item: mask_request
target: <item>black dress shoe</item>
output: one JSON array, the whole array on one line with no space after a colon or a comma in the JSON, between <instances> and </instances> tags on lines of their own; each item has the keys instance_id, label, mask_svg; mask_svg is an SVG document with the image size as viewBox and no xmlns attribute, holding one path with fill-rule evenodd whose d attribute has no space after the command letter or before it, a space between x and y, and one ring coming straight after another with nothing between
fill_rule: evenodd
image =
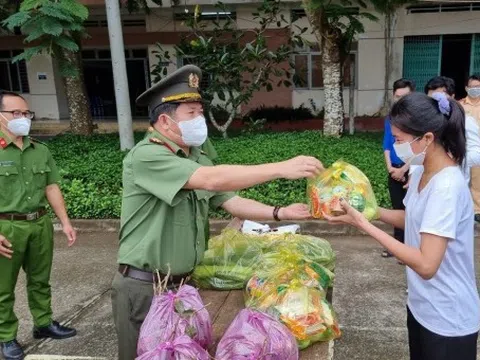
<instances>
[{"instance_id":1,"label":"black dress shoe","mask_svg":"<svg viewBox=\"0 0 480 360\"><path fill-rule=\"evenodd\" d=\"M12 340L12 341L0 343L0 345L3 357L6 360L23 360L25 356L21 346L20 345L16 340Z\"/></svg>"},{"instance_id":2,"label":"black dress shoe","mask_svg":"<svg viewBox=\"0 0 480 360\"><path fill-rule=\"evenodd\" d=\"M76 335L77 333L75 329L66 327L61 325L58 322L54 321L48 326L44 327L34 328L33 333L33 337L36 339L46 338L59 339L64 339L72 337Z\"/></svg>"}]
</instances>

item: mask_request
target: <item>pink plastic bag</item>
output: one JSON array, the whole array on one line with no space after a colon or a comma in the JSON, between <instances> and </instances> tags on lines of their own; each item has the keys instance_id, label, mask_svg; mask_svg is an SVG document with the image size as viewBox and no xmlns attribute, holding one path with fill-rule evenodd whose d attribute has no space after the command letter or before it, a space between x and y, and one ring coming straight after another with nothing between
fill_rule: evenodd
<instances>
[{"instance_id":1,"label":"pink plastic bag","mask_svg":"<svg viewBox=\"0 0 480 360\"><path fill-rule=\"evenodd\" d=\"M137 355L140 356L157 348L159 344L170 342L183 335L188 335L202 348L206 349L212 344L212 326L210 316L203 303L197 290L189 285L182 285L176 293L171 291L158 295L154 296L150 309L141 327L137 348Z\"/></svg>"},{"instance_id":2,"label":"pink plastic bag","mask_svg":"<svg viewBox=\"0 0 480 360\"><path fill-rule=\"evenodd\" d=\"M151 351L145 353L141 356L137 357L136 360L209 360L209 356L206 350L199 345L188 336L183 334L182 336L178 337L172 342L167 342L159 344L156 348Z\"/></svg>"},{"instance_id":3,"label":"pink plastic bag","mask_svg":"<svg viewBox=\"0 0 480 360\"><path fill-rule=\"evenodd\" d=\"M215 360L297 360L299 356L298 348L295 338L285 326L272 317L264 313L249 309L243 309L234 320L218 344Z\"/></svg>"}]
</instances>

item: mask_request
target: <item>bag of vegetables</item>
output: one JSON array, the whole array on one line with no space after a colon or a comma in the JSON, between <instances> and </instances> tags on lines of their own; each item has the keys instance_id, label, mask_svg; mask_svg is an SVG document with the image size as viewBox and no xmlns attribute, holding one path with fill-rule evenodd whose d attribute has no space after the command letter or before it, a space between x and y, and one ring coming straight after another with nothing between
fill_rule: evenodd
<instances>
[{"instance_id":1,"label":"bag of vegetables","mask_svg":"<svg viewBox=\"0 0 480 360\"><path fill-rule=\"evenodd\" d=\"M246 305L251 308L265 312L280 320L290 330L297 340L297 344L300 349L304 349L313 343L321 341L328 341L340 337L341 333L336 316L331 306L325 298L325 293L320 289L316 287L306 286L299 280L294 280L287 284L279 284L272 280L267 283L263 283L260 287L256 288L254 283L249 283L247 290L247 296Z\"/></svg>"},{"instance_id":2,"label":"bag of vegetables","mask_svg":"<svg viewBox=\"0 0 480 360\"><path fill-rule=\"evenodd\" d=\"M264 253L262 260L263 261L271 257L274 259L283 255L278 253L282 250L287 251L292 254L294 253L301 255L301 259L321 265L331 271L334 271L336 257L331 245L327 240L309 235L291 234L287 234L279 239L270 243ZM281 259L279 263L283 263L287 259ZM296 262L296 259L291 260Z\"/></svg>"},{"instance_id":3,"label":"bag of vegetables","mask_svg":"<svg viewBox=\"0 0 480 360\"><path fill-rule=\"evenodd\" d=\"M197 290L191 286L187 285L183 285L179 287L178 291L166 290L161 283L156 289L149 311L141 327L137 347L137 355L140 356L153 351L161 345L169 342L171 343L181 336L188 335L200 348L207 349L212 345L212 325L210 316Z\"/></svg>"},{"instance_id":4,"label":"bag of vegetables","mask_svg":"<svg viewBox=\"0 0 480 360\"><path fill-rule=\"evenodd\" d=\"M262 252L262 241L267 241L267 239L260 236L242 234L240 231L232 229L225 229L220 235L210 239L208 249L205 253L202 263L195 268L192 278L198 287L205 289L230 290L235 289L242 289L248 279L252 276L254 267L258 262L258 258Z\"/></svg>"},{"instance_id":5,"label":"bag of vegetables","mask_svg":"<svg viewBox=\"0 0 480 360\"><path fill-rule=\"evenodd\" d=\"M295 339L289 330L277 320L267 314L249 309L242 309L231 324L220 341L217 348L215 360L241 360L252 359L275 360L298 360L299 356L298 349Z\"/></svg>"},{"instance_id":6,"label":"bag of vegetables","mask_svg":"<svg viewBox=\"0 0 480 360\"><path fill-rule=\"evenodd\" d=\"M340 199L345 199L353 207L363 214L369 220L377 219L378 205L369 180L359 169L354 166L343 161L336 161L331 167L327 169L314 179L308 181L307 190L311 213L314 218L323 218L323 214L334 216L340 215L344 212L340 205Z\"/></svg>"}]
</instances>

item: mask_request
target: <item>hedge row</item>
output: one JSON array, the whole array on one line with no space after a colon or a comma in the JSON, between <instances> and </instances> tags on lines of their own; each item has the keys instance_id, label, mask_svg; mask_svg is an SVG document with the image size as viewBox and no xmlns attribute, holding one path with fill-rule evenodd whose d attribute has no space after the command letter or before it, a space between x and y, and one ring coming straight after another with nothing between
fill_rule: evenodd
<instances>
[{"instance_id":1,"label":"hedge row","mask_svg":"<svg viewBox=\"0 0 480 360\"><path fill-rule=\"evenodd\" d=\"M370 179L379 202L383 206L389 206L389 200L386 176L381 145L381 134L360 134L336 139L323 137L319 132L310 132L262 134L235 137L230 139L212 139L219 155L218 163L241 164L257 164L280 161L299 155L309 155L317 157L327 166L340 158L359 167ZM66 199L69 215L73 218L119 218L121 206L122 163L125 153L119 150L118 134L83 137L68 135L58 137L49 141L49 146L59 166L63 178L61 186ZM306 180L289 181L279 180L239 192L243 196L270 204L287 205L294 202L305 202ZM215 217L223 217L223 213L219 212L211 215ZM142 138L144 134L136 134L136 142Z\"/></svg>"}]
</instances>

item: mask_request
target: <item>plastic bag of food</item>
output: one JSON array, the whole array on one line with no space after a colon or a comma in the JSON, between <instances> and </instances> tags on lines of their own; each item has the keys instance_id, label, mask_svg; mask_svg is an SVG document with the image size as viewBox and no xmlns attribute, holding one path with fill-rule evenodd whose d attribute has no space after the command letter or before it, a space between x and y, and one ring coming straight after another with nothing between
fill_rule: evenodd
<instances>
[{"instance_id":1,"label":"plastic bag of food","mask_svg":"<svg viewBox=\"0 0 480 360\"><path fill-rule=\"evenodd\" d=\"M243 234L240 231L232 229L225 229L220 235L210 239L208 249L205 253L202 263L196 267L192 277L197 286L204 289L214 289L223 290L242 289L247 281L252 276L254 267L258 262L258 257L262 254L262 250L266 242L271 242L267 237Z\"/></svg>"},{"instance_id":2,"label":"plastic bag of food","mask_svg":"<svg viewBox=\"0 0 480 360\"><path fill-rule=\"evenodd\" d=\"M217 360L238 360L253 359L276 360L297 360L299 356L297 345L295 339L289 330L277 320L267 314L249 309L243 309L236 317L227 330L218 345L215 358Z\"/></svg>"},{"instance_id":3,"label":"plastic bag of food","mask_svg":"<svg viewBox=\"0 0 480 360\"><path fill-rule=\"evenodd\" d=\"M172 341L168 341L160 343L152 350L144 353L136 358L136 360L210 360L208 352L194 341L188 335L183 335L178 337L177 337Z\"/></svg>"},{"instance_id":4,"label":"plastic bag of food","mask_svg":"<svg viewBox=\"0 0 480 360\"><path fill-rule=\"evenodd\" d=\"M340 199L345 199L353 207L363 214L369 220L373 220L377 217L378 205L369 180L359 169L352 165L342 161L337 161L331 167L327 169L314 179L308 181L307 190L307 195L309 200L310 210L313 217L318 218L323 218L324 213L328 215L335 216L343 214L343 210L340 204Z\"/></svg>"},{"instance_id":5,"label":"plastic bag of food","mask_svg":"<svg viewBox=\"0 0 480 360\"><path fill-rule=\"evenodd\" d=\"M331 245L327 240L309 235L287 234L286 235L271 243L263 254L262 259L270 252L278 253L279 250L284 249L291 253L297 253L301 254L302 258L306 260L323 266L332 272L335 267L335 261L336 257ZM275 253L270 256L276 257Z\"/></svg>"},{"instance_id":6,"label":"plastic bag of food","mask_svg":"<svg viewBox=\"0 0 480 360\"><path fill-rule=\"evenodd\" d=\"M210 316L201 299L197 290L189 285L181 285L177 292L170 291L164 292L158 292L154 297L149 311L141 327L137 347L137 354L140 356L156 349L159 345L168 342L173 342L178 337L187 335L201 347L207 349L212 343L212 326Z\"/></svg>"},{"instance_id":7,"label":"plastic bag of food","mask_svg":"<svg viewBox=\"0 0 480 360\"><path fill-rule=\"evenodd\" d=\"M326 268L316 263L305 260L300 253L289 252L287 248L263 255L261 263L248 282L245 289L246 299L246 305L256 304L260 309L266 309L276 304L278 291L288 287L293 283L303 286L317 289L325 298L329 287L333 285L334 274Z\"/></svg>"},{"instance_id":8,"label":"plastic bag of food","mask_svg":"<svg viewBox=\"0 0 480 360\"><path fill-rule=\"evenodd\" d=\"M341 333L336 316L331 306L325 298L325 293L321 290L315 287L304 286L297 279L287 284L277 285L273 281L262 287L266 291L261 295L247 291L246 305L251 308L265 312L280 320L292 333L295 337L299 348L303 349L309 346L313 343L321 341L328 341L340 337Z\"/></svg>"}]
</instances>

